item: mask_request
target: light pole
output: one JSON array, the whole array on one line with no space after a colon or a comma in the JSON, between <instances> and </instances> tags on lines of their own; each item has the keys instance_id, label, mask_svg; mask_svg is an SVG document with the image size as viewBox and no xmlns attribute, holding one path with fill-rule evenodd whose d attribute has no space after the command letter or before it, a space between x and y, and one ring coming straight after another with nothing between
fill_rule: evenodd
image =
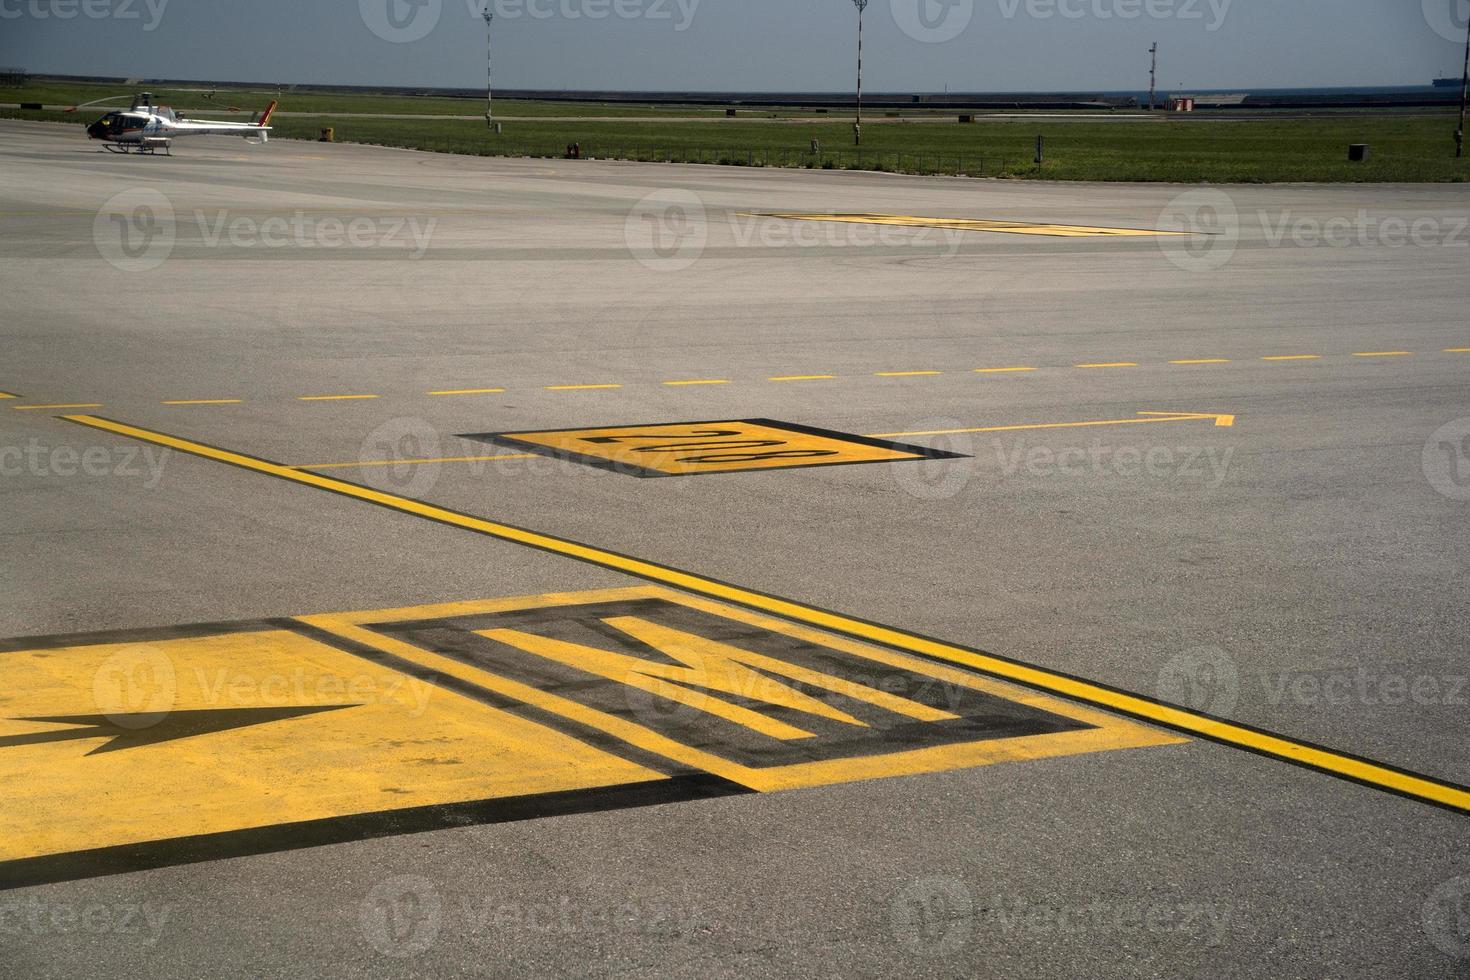
<instances>
[{"instance_id":1,"label":"light pole","mask_svg":"<svg viewBox=\"0 0 1470 980\"><path fill-rule=\"evenodd\" d=\"M1462 89L1460 105L1459 125L1456 134L1456 158L1463 157L1464 132L1466 120L1467 102L1467 96L1470 96L1470 20L1467 20L1467 33L1465 63L1464 72L1462 76Z\"/></svg>"},{"instance_id":2,"label":"light pole","mask_svg":"<svg viewBox=\"0 0 1470 980\"><path fill-rule=\"evenodd\" d=\"M862 38L863 14L870 0L853 0L858 12L857 69L856 112L856 117L854 127L855 145L861 146L862 74Z\"/></svg>"},{"instance_id":3,"label":"light pole","mask_svg":"<svg viewBox=\"0 0 1470 980\"><path fill-rule=\"evenodd\" d=\"M487 1L483 14L487 29L487 105L486 114L487 128L494 130L493 109L493 87L491 39L491 23L493 19L493 13L490 0Z\"/></svg>"}]
</instances>

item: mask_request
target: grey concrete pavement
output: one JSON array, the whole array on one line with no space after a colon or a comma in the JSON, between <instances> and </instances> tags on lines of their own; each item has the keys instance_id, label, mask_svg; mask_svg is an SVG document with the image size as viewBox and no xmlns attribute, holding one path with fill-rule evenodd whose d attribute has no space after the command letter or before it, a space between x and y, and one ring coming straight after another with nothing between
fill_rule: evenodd
<instances>
[{"instance_id":1,"label":"grey concrete pavement","mask_svg":"<svg viewBox=\"0 0 1470 980\"><path fill-rule=\"evenodd\" d=\"M1470 333L1465 316L1470 197L1458 186L1098 186L628 164L474 159L334 144L179 142L172 158L108 158L63 126L0 123L0 344L0 444L6 517L0 635L20 637L154 628L604 589L636 583L611 571L62 420L86 413L325 474L1074 675L1455 783L1470 782L1464 569L1470 566ZM0 946L24 976L134 976L458 975L1457 976L1465 969L1466 815L1193 738L1185 742L288 849L0 892ZM933 446L964 458L646 479L498 448L465 435L755 418ZM879 214L1192 234L1072 237L759 217L793 212ZM14 821L38 776L19 763L0 777Z\"/></svg>"}]
</instances>

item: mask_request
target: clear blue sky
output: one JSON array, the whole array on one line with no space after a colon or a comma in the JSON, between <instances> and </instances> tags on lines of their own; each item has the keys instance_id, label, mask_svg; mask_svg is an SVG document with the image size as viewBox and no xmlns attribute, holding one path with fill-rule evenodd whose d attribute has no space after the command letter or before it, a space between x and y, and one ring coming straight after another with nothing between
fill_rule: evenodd
<instances>
[{"instance_id":1,"label":"clear blue sky","mask_svg":"<svg viewBox=\"0 0 1470 980\"><path fill-rule=\"evenodd\" d=\"M865 19L866 83L871 90L1106 90L1146 88L1148 43L1161 42L1160 89L1422 84L1438 74L1459 73L1464 44L1450 39L1470 11L1470 0L872 0ZM0 0L0 64L53 73L262 81L472 87L484 84L484 27L467 0ZM851 0L493 0L501 10L495 22L496 85L508 88L847 90L852 85L856 13Z\"/></svg>"}]
</instances>

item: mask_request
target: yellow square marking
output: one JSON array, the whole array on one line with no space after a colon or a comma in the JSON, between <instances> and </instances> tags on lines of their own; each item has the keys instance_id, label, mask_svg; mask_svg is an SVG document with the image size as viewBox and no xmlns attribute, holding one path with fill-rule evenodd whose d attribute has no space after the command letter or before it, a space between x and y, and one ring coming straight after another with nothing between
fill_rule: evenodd
<instances>
[{"instance_id":1,"label":"yellow square marking","mask_svg":"<svg viewBox=\"0 0 1470 980\"><path fill-rule=\"evenodd\" d=\"M466 696L373 663L290 629L264 629L122 643L103 642L0 652L0 862L309 821L655 780L661 775Z\"/></svg>"},{"instance_id":2,"label":"yellow square marking","mask_svg":"<svg viewBox=\"0 0 1470 980\"><path fill-rule=\"evenodd\" d=\"M492 433L464 436L501 446L538 452L644 478L827 465L956 458L955 454L842 433L762 419L757 419L509 433Z\"/></svg>"},{"instance_id":3,"label":"yellow square marking","mask_svg":"<svg viewBox=\"0 0 1470 980\"><path fill-rule=\"evenodd\" d=\"M974 219L953 219L917 216L853 213L753 213L746 216L778 218L792 220L866 224L951 230L1074 238L1089 237L1170 237L1191 234L1158 230Z\"/></svg>"}]
</instances>

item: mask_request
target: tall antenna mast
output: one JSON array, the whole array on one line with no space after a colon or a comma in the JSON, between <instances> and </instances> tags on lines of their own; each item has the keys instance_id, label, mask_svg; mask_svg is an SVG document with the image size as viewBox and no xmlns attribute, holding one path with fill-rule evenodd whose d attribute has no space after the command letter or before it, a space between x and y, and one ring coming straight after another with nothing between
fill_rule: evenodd
<instances>
[{"instance_id":1,"label":"tall antenna mast","mask_svg":"<svg viewBox=\"0 0 1470 980\"><path fill-rule=\"evenodd\" d=\"M486 117L487 127L493 130L494 126L493 113L493 75L492 71L493 63L491 48L491 23L493 19L493 13L490 0L487 0L486 6L483 12L483 18L486 24L487 30L487 102Z\"/></svg>"},{"instance_id":2,"label":"tall antenna mast","mask_svg":"<svg viewBox=\"0 0 1470 980\"><path fill-rule=\"evenodd\" d=\"M857 69L856 112L856 118L854 126L855 145L861 146L862 74L862 38L863 14L870 0L853 0L858 12Z\"/></svg>"},{"instance_id":3,"label":"tall antenna mast","mask_svg":"<svg viewBox=\"0 0 1470 980\"><path fill-rule=\"evenodd\" d=\"M1156 81L1157 61L1158 43L1154 42L1150 48L1151 58L1149 99L1148 107L1151 112L1155 109L1156 99Z\"/></svg>"}]
</instances>

